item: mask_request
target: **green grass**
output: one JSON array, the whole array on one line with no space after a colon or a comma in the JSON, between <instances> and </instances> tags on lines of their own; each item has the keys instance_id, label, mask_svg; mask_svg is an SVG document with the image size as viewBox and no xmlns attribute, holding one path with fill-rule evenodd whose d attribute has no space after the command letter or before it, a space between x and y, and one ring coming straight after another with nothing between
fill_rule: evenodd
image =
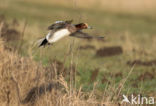
<instances>
[{"instance_id":1,"label":"green grass","mask_svg":"<svg viewBox=\"0 0 156 106\"><path fill-rule=\"evenodd\" d=\"M98 89L104 90L106 83L102 84L101 81L104 75L111 83L119 84L118 83L127 76L131 68L126 65L127 61L136 59L147 60L156 58L156 56L154 52L156 50L154 48L150 48L154 43L152 40L156 32L156 18L146 16L115 13L100 10L88 9L82 9L71 7L62 6L60 5L50 4L30 3L32 2L14 0L8 2L8 6L5 8L0 6L0 14L3 14L9 19L15 18L19 20L27 20L28 24L29 30L26 30L24 40L27 42L23 44L22 51L20 52L26 56L25 48L29 48L32 46L30 42L35 40L39 37L44 36L47 32L46 28L54 21L59 20L73 19L77 22L81 21L81 22L85 21L94 27L93 31L88 30L89 34L93 32L98 33L102 35L106 35L107 41L105 42L92 41L92 45L94 45L97 49L101 47L114 45L118 45L127 48L125 37L128 34L130 42L132 46L137 48L137 51L145 50L146 51L150 50L153 51L146 56L140 53L131 51L126 51L121 55L109 57L95 57L96 51L94 50L76 50L79 45L91 44L89 41L71 38L70 39L62 40L50 47L44 48L38 50L38 48L33 49L34 57L35 61L42 61L43 64L48 65L50 59L55 59L63 61L65 56L69 51L69 44L73 45L73 40L74 42L73 50L74 56L74 63L78 64L77 69L80 74L77 77L77 85L84 85L84 90L92 89L93 85L90 81L91 71L99 67L100 71L98 76L97 81L99 81ZM146 72L146 71L150 72L154 69L155 71L156 67L155 66L151 67L136 66L131 74L128 79L124 87L125 88L123 92L130 88L130 93L137 92L137 94L140 90L140 87L142 87L142 92L155 92L156 84L154 83L156 79L148 80L148 79L144 82L137 80L140 74ZM71 55L69 55L65 61L65 66L69 67L71 60ZM33 32L33 25L38 28L40 35L36 36L32 35L36 32ZM121 77L113 77L110 75L118 72L120 72L124 75ZM132 85L136 80L137 82L138 88L132 87Z\"/></svg>"}]
</instances>

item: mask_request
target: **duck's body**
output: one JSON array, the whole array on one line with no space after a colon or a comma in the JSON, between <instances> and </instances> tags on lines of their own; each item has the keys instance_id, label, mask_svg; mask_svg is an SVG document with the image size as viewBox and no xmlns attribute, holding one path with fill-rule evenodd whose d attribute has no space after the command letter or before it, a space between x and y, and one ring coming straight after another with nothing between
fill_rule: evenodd
<instances>
[{"instance_id":1,"label":"duck's body","mask_svg":"<svg viewBox=\"0 0 156 106\"><path fill-rule=\"evenodd\" d=\"M49 32L44 39L41 39L41 43L40 43L39 47L41 46L45 46L47 44L52 44L65 37L68 36L80 37L83 38L81 37L85 38L83 37L87 38L91 38L93 36L89 36L88 34L81 32L82 29L86 29L90 27L85 23L75 24L77 25L70 24L73 22L71 21L56 21L56 22L47 28L50 30ZM79 36L76 35L78 34Z\"/></svg>"},{"instance_id":2,"label":"duck's body","mask_svg":"<svg viewBox=\"0 0 156 106\"><path fill-rule=\"evenodd\" d=\"M47 35L46 38L49 43L53 43L56 42L61 39L65 37L65 36L69 36L71 33L68 29L64 28L66 29L61 29L55 32L50 31Z\"/></svg>"}]
</instances>

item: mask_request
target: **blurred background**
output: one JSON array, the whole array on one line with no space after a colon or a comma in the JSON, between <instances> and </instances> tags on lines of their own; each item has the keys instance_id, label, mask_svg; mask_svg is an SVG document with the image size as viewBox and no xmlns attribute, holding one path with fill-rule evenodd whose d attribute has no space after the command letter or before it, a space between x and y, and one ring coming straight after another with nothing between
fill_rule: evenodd
<instances>
[{"instance_id":1,"label":"blurred background","mask_svg":"<svg viewBox=\"0 0 156 106\"><path fill-rule=\"evenodd\" d=\"M71 63L76 70L75 82L76 80L76 86L79 87L83 85L82 89L85 91L88 91L92 89L95 82L98 82L97 87L97 91L103 91L106 87L108 85L118 86L123 79L127 77L127 79L122 90L123 93L127 93L129 94L136 93L136 94L140 93L144 95L156 95L156 23L156 0L87 0L0 0L0 22L4 21L4 25L6 24L7 31L1 35L7 42L8 45L16 51L22 56L26 57L30 57L34 60L41 63L46 67L50 65L54 61L64 65L66 67L70 67ZM73 19L75 24L81 22L89 23L88 24L94 28L91 30L84 30L92 35L98 35L105 36L105 40L88 40L73 38L66 38L62 40L51 46L43 48L39 48L34 45L37 40L45 36L48 32L47 27L56 21L61 20L70 20ZM68 80L68 76L66 79Z\"/></svg>"}]
</instances>

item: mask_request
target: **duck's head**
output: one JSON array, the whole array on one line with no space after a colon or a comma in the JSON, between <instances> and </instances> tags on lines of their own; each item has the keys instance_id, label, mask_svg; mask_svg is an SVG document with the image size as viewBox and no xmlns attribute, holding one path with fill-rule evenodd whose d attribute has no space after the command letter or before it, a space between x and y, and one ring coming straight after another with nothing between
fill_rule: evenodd
<instances>
[{"instance_id":1,"label":"duck's head","mask_svg":"<svg viewBox=\"0 0 156 106\"><path fill-rule=\"evenodd\" d=\"M81 23L74 26L79 30L86 29L92 29L92 27L90 25L89 27L87 23Z\"/></svg>"}]
</instances>

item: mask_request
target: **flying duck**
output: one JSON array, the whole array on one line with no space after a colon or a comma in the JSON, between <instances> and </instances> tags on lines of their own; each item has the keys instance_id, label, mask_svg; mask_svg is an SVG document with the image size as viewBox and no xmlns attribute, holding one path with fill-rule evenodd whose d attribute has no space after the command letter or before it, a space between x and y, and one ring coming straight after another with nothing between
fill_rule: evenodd
<instances>
[{"instance_id":1,"label":"flying duck","mask_svg":"<svg viewBox=\"0 0 156 106\"><path fill-rule=\"evenodd\" d=\"M105 37L97 36L91 36L86 33L82 32L83 29L91 29L91 27L86 23L72 24L72 20L67 20L69 21L57 21L53 24L48 27L49 32L46 36L46 37L39 40L40 44L39 43L39 47L52 44L56 42L66 36L75 37L81 38L85 38L89 39L91 38L95 38L100 39Z\"/></svg>"}]
</instances>

